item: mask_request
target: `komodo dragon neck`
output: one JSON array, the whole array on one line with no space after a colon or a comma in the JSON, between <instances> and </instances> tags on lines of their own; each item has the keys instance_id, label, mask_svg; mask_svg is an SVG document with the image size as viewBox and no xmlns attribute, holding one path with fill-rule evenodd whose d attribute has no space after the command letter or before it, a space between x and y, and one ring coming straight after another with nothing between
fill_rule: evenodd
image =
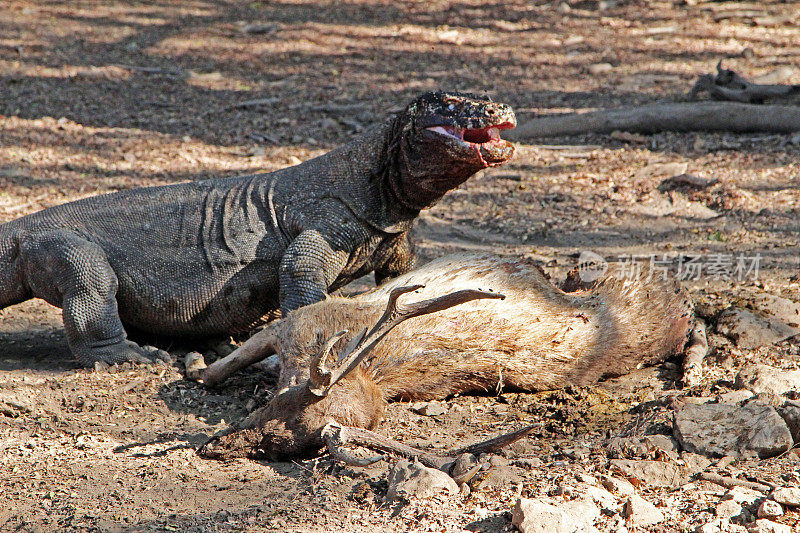
<instances>
[{"instance_id":1,"label":"komodo dragon neck","mask_svg":"<svg viewBox=\"0 0 800 533\"><path fill-rule=\"evenodd\" d=\"M446 150L433 148L415 130L412 118L406 113L402 113L337 150L339 158L347 161L352 171L351 175L367 173L368 183L363 183L363 190L356 191L351 189L358 186L354 180L350 182L345 200L354 212L372 226L387 232L400 232L408 229L421 210L434 206L449 191L458 187L476 173L488 166L479 159L465 159ZM367 199L366 205L361 201L354 201L358 197ZM364 197L363 192L371 192Z\"/></svg>"}]
</instances>

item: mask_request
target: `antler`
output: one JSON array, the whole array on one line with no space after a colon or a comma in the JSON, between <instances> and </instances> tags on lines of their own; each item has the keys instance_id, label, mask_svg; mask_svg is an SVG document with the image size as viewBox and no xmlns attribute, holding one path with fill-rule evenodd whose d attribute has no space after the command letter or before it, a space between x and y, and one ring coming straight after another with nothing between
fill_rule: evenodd
<instances>
[{"instance_id":1,"label":"antler","mask_svg":"<svg viewBox=\"0 0 800 533\"><path fill-rule=\"evenodd\" d=\"M488 440L447 452L446 455L438 455L416 448L407 445L365 429L330 423L322 429L322 436L331 455L342 462L358 466L365 466L381 460L382 456L365 459L358 458L341 448L348 443L376 451L390 453L407 458L416 458L426 466L443 470L459 456L463 453L481 454L496 451L528 435L541 426L540 424L529 425L516 431L504 434Z\"/></svg>"},{"instance_id":2,"label":"antler","mask_svg":"<svg viewBox=\"0 0 800 533\"><path fill-rule=\"evenodd\" d=\"M422 284L394 288L390 293L386 309L378 321L368 333L364 332L353 339L343 353L344 354L333 368L327 368L327 361L330 351L338 340L348 332L340 332L330 338L312 361L310 376L307 387L312 394L319 397L325 397L334 385L359 365L371 350L390 330L407 319L443 310L472 300L485 298L504 299L504 295L497 293L470 289L457 291L443 296L405 305L397 305L400 296L424 287Z\"/></svg>"}]
</instances>

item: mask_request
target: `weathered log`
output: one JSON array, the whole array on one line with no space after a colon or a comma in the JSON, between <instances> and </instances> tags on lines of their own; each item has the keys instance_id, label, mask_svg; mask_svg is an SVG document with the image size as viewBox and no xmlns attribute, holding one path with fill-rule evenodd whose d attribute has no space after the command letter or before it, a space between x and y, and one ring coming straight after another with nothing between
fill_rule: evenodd
<instances>
[{"instance_id":1,"label":"weathered log","mask_svg":"<svg viewBox=\"0 0 800 533\"><path fill-rule=\"evenodd\" d=\"M664 131L723 131L737 133L790 133L800 131L800 106L778 105L760 105L721 101L706 102L660 103L577 114L568 114L537 117L523 122L507 135L514 140L573 135L588 133L610 133L617 130L649 134Z\"/></svg>"}]
</instances>

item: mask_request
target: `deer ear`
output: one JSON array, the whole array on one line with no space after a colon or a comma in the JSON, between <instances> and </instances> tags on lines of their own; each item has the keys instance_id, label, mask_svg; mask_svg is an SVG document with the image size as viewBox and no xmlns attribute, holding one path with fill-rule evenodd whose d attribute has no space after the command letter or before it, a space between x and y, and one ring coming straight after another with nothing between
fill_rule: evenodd
<instances>
[{"instance_id":1,"label":"deer ear","mask_svg":"<svg viewBox=\"0 0 800 533\"><path fill-rule=\"evenodd\" d=\"M369 329L365 327L360 334L353 336L352 338L345 347L339 357L337 361L337 367L340 365L346 356L358 347L363 340L368 330Z\"/></svg>"},{"instance_id":2,"label":"deer ear","mask_svg":"<svg viewBox=\"0 0 800 533\"><path fill-rule=\"evenodd\" d=\"M332 373L327 364L331 349L342 337L348 333L348 330L343 330L329 338L322 347L317 355L312 359L309 371L308 390L316 396L322 397L326 396L329 389L332 384Z\"/></svg>"}]
</instances>

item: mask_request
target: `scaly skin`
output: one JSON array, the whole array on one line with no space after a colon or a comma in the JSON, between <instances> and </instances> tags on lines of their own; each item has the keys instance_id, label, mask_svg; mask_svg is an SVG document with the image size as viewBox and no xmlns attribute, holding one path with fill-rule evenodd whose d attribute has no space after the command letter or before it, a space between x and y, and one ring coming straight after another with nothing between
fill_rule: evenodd
<instances>
[{"instance_id":1,"label":"scaly skin","mask_svg":"<svg viewBox=\"0 0 800 533\"><path fill-rule=\"evenodd\" d=\"M499 138L498 131L517 124L509 106L467 94L434 92L422 95L389 121L333 151L299 165L271 173L131 190L90 198L50 208L0 226L0 309L36 297L62 308L67 340L74 355L84 363L153 359L155 353L127 340L125 326L169 336L209 336L246 331L279 309L284 315L298 308L324 299L326 294L374 270L378 282L403 274L414 266L407 233L421 209L434 205L443 195L483 168L504 163L513 155L513 145Z\"/></svg>"}]
</instances>

